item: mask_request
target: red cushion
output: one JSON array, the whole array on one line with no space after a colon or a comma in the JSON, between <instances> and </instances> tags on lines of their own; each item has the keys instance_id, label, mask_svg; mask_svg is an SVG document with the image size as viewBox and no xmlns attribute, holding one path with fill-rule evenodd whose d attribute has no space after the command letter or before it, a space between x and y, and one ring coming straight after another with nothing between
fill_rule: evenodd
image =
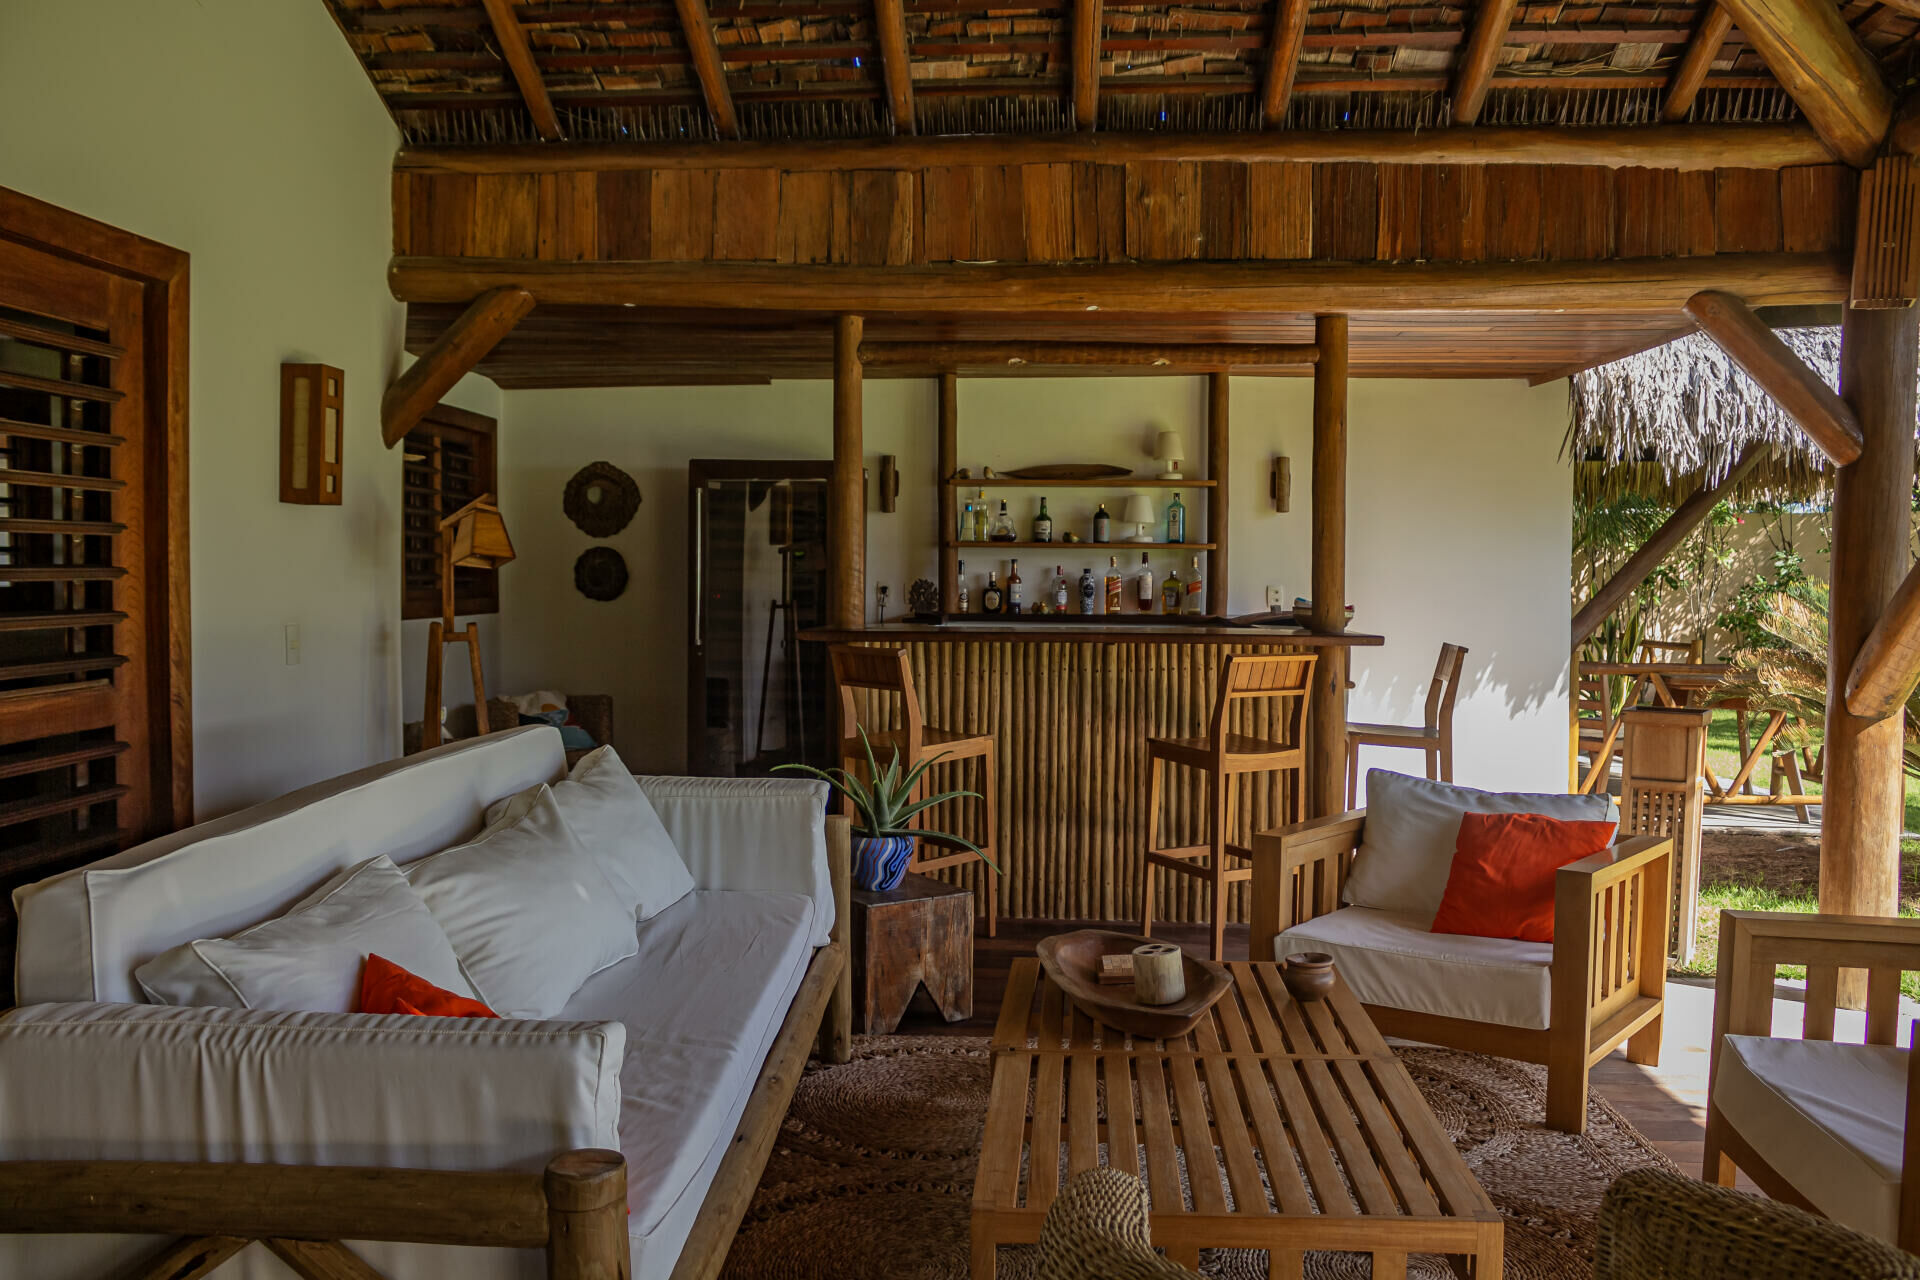
<instances>
[{"instance_id":1,"label":"red cushion","mask_svg":"<svg viewBox=\"0 0 1920 1280\"><path fill-rule=\"evenodd\" d=\"M357 1011L363 1013L458 1017L495 1018L499 1016L482 1002L446 991L377 954L370 954L364 965Z\"/></svg>"},{"instance_id":2,"label":"red cushion","mask_svg":"<svg viewBox=\"0 0 1920 1280\"><path fill-rule=\"evenodd\" d=\"M1564 821L1534 814L1463 814L1445 893L1431 932L1552 943L1554 934L1554 885L1556 869L1606 849L1613 841L1617 824L1604 821Z\"/></svg>"}]
</instances>

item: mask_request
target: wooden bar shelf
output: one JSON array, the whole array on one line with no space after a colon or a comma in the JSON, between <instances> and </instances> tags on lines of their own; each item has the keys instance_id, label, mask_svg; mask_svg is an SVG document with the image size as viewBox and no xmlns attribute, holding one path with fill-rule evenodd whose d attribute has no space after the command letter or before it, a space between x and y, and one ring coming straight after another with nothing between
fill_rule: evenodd
<instances>
[{"instance_id":1,"label":"wooden bar shelf","mask_svg":"<svg viewBox=\"0 0 1920 1280\"><path fill-rule=\"evenodd\" d=\"M1116 476L1110 477L1059 479L1033 479L1006 477L963 479L950 479L944 482L946 487L960 489L976 488L985 489L1014 487L1027 488L1088 488L1129 489L1133 488L1208 489L1217 487L1218 480L1189 478L1169 480L1156 477Z\"/></svg>"},{"instance_id":2,"label":"wooden bar shelf","mask_svg":"<svg viewBox=\"0 0 1920 1280\"><path fill-rule=\"evenodd\" d=\"M1023 541L960 541L949 538L942 543L947 550L963 550L971 548L1036 549L1059 549L1075 551L1108 549L1113 552L1124 550L1153 551L1212 551L1217 549L1217 544L1192 542L1109 542L1105 543L1087 542L1070 543L1055 541L1045 542Z\"/></svg>"}]
</instances>

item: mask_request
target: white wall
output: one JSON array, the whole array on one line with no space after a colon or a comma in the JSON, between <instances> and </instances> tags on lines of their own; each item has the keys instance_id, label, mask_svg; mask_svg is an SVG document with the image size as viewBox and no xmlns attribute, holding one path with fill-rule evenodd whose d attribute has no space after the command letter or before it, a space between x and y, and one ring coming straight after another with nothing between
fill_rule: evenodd
<instances>
[{"instance_id":1,"label":"white wall","mask_svg":"<svg viewBox=\"0 0 1920 1280\"><path fill-rule=\"evenodd\" d=\"M1564 386L1529 389L1516 382L1357 381L1351 389L1349 579L1357 629L1386 635L1386 647L1356 651L1354 718L1416 722L1440 642L1458 641L1471 649L1457 717L1459 779L1469 784L1564 789L1570 481L1558 457L1567 412ZM673 770L683 763L686 696L686 462L691 458L827 458L830 454L831 385L821 381L757 387L506 392L501 451L502 502L520 558L503 569L502 665L490 680L504 692L544 687L614 694L618 746L638 769ZM1195 450L1204 444L1204 382L1189 378L968 379L960 384L960 466L1007 469L1040 462L1101 461L1157 472L1146 441L1161 423L1182 431ZM1239 378L1232 385L1231 612L1263 609L1266 584L1309 592L1311 387L1305 380ZM888 583L896 615L913 577L936 577L933 490L935 390L931 381L868 380L864 434L870 472L883 452L897 456L904 480L897 513L869 512L868 609L876 583ZM611 544L626 557L634 582L618 601L596 605L574 591L572 560L591 544L560 512L561 488L578 467L602 458L631 472L644 494L639 516ZM1106 552L1063 546L1056 552L1026 553L1021 572L1035 591L1042 568L1104 563ZM1070 527L1087 536L1091 504L1065 489L1048 495L1057 540ZM1294 459L1293 510L1275 514L1267 497L1267 461L1278 453ZM1418 770L1418 756L1381 753L1362 762ZM1192 540L1199 540L1204 499L1188 492ZM1009 509L1025 525L1038 493ZM989 564L969 558L976 589Z\"/></svg>"},{"instance_id":2,"label":"white wall","mask_svg":"<svg viewBox=\"0 0 1920 1280\"><path fill-rule=\"evenodd\" d=\"M394 754L400 721L398 463L379 441L379 397L396 368L401 312L383 282L390 249L389 167L397 132L319 0L5 0L0 38L0 184L191 253L190 455L196 790L202 817ZM288 506L277 501L279 364L306 359L334 364L346 371L343 506ZM300 624L303 662L285 664L282 627Z\"/></svg>"}]
</instances>

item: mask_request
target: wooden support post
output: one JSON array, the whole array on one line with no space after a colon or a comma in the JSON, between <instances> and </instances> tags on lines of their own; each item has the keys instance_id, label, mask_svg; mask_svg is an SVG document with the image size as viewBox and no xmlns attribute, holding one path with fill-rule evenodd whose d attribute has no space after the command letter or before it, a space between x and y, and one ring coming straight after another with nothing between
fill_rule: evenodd
<instances>
[{"instance_id":1,"label":"wooden support post","mask_svg":"<svg viewBox=\"0 0 1920 1280\"><path fill-rule=\"evenodd\" d=\"M940 549L940 586L942 611L950 613L957 611L958 575L955 552L946 547L946 541L957 534L958 496L951 482L957 467L957 374L942 371L938 379L938 406L937 481L939 498L938 525L934 545Z\"/></svg>"},{"instance_id":2,"label":"wooden support post","mask_svg":"<svg viewBox=\"0 0 1920 1280\"><path fill-rule=\"evenodd\" d=\"M1756 51L1838 158L1858 168L1870 165L1889 129L1893 110L1892 95L1874 58L1868 54L1832 0L1722 0L1745 39Z\"/></svg>"},{"instance_id":3,"label":"wooden support post","mask_svg":"<svg viewBox=\"0 0 1920 1280\"><path fill-rule=\"evenodd\" d=\"M1861 428L1854 410L1815 373L1807 367L1743 300L1723 291L1705 289L1687 301L1685 311L1717 345L1779 404L1801 429L1836 465L1843 467L1861 457Z\"/></svg>"},{"instance_id":4,"label":"wooden support post","mask_svg":"<svg viewBox=\"0 0 1920 1280\"><path fill-rule=\"evenodd\" d=\"M917 132L910 73L910 55L903 0L874 0L875 32L887 98L891 109L893 132L897 135L912 135Z\"/></svg>"},{"instance_id":5,"label":"wooden support post","mask_svg":"<svg viewBox=\"0 0 1920 1280\"><path fill-rule=\"evenodd\" d=\"M1309 0L1276 0L1268 60L1261 96L1261 120L1263 128L1275 130L1284 126L1295 84L1307 25Z\"/></svg>"},{"instance_id":6,"label":"wooden support post","mask_svg":"<svg viewBox=\"0 0 1920 1280\"><path fill-rule=\"evenodd\" d=\"M1662 109L1662 120L1671 123L1687 120L1714 61L1724 45L1732 26L1732 17L1724 6L1714 2L1701 20L1681 59L1669 79Z\"/></svg>"},{"instance_id":7,"label":"wooden support post","mask_svg":"<svg viewBox=\"0 0 1920 1280\"><path fill-rule=\"evenodd\" d=\"M1920 312L1909 310L1846 310L1842 321L1841 388L1864 430L1860 459L1837 472L1832 509L1830 641L1818 904L1823 913L1891 916L1897 911L1904 796L1901 714L1872 720L1852 714L1845 699L1850 674L1875 625L1895 595L1907 566L1914 464L1916 348L1920 346ZM1859 1008L1866 997L1863 973L1842 972L1842 1000Z\"/></svg>"},{"instance_id":8,"label":"wooden support post","mask_svg":"<svg viewBox=\"0 0 1920 1280\"><path fill-rule=\"evenodd\" d=\"M1230 376L1223 371L1209 374L1207 426L1207 475L1216 482L1206 495L1207 533L1203 540L1216 545L1206 564L1206 580L1211 584L1206 601L1208 614L1222 618L1229 613L1230 585L1228 547L1229 542L1230 438Z\"/></svg>"},{"instance_id":9,"label":"wooden support post","mask_svg":"<svg viewBox=\"0 0 1920 1280\"><path fill-rule=\"evenodd\" d=\"M1453 91L1453 121L1457 124L1471 124L1476 120L1483 106L1494 71L1517 5L1517 0L1477 0L1477 11L1467 43L1459 59Z\"/></svg>"},{"instance_id":10,"label":"wooden support post","mask_svg":"<svg viewBox=\"0 0 1920 1280\"><path fill-rule=\"evenodd\" d=\"M624 1158L617 1150L583 1149L566 1152L547 1165L544 1181L549 1213L548 1280L628 1280L630 1273L630 1246L627 1234L627 1173Z\"/></svg>"},{"instance_id":11,"label":"wooden support post","mask_svg":"<svg viewBox=\"0 0 1920 1280\"><path fill-rule=\"evenodd\" d=\"M554 105L535 60L527 37L518 17L513 0L482 0L492 30L541 139L551 141L564 140L564 135Z\"/></svg>"},{"instance_id":12,"label":"wooden support post","mask_svg":"<svg viewBox=\"0 0 1920 1280\"><path fill-rule=\"evenodd\" d=\"M1073 0L1071 67L1072 110L1076 129L1089 132L1097 127L1103 9L1102 0Z\"/></svg>"},{"instance_id":13,"label":"wooden support post","mask_svg":"<svg viewBox=\"0 0 1920 1280\"><path fill-rule=\"evenodd\" d=\"M1345 315L1322 315L1316 318L1316 342L1322 354L1314 370L1313 409L1311 538L1313 630L1330 633L1346 630L1346 534L1348 319ZM1322 817L1342 811L1345 796L1348 650L1338 645L1320 650L1311 705L1307 817Z\"/></svg>"},{"instance_id":14,"label":"wooden support post","mask_svg":"<svg viewBox=\"0 0 1920 1280\"><path fill-rule=\"evenodd\" d=\"M535 305L534 295L523 287L511 285L493 288L472 299L465 312L448 327L428 351L417 360L388 387L382 398L382 435L387 448L395 446L486 354L492 350Z\"/></svg>"},{"instance_id":15,"label":"wooden support post","mask_svg":"<svg viewBox=\"0 0 1920 1280\"><path fill-rule=\"evenodd\" d=\"M865 560L866 538L863 427L863 373L858 351L864 327L861 315L839 315L835 325L833 412L833 470L831 478L829 556L833 584L830 612L835 628L860 629L865 621Z\"/></svg>"},{"instance_id":16,"label":"wooden support post","mask_svg":"<svg viewBox=\"0 0 1920 1280\"><path fill-rule=\"evenodd\" d=\"M1703 522L1714 506L1728 494L1770 453L1770 446L1758 443L1750 445L1726 476L1713 488L1700 490L1683 502L1649 539L1594 594L1573 617L1571 645L1576 651L1632 592L1653 573L1678 544Z\"/></svg>"}]
</instances>

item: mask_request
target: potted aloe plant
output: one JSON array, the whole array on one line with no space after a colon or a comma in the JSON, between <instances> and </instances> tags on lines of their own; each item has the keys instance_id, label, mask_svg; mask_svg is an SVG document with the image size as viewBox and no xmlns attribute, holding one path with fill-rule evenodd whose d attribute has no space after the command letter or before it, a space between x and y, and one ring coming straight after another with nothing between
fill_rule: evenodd
<instances>
[{"instance_id":1,"label":"potted aloe plant","mask_svg":"<svg viewBox=\"0 0 1920 1280\"><path fill-rule=\"evenodd\" d=\"M917 838L932 837L978 854L996 874L1000 870L977 845L961 837L911 825L916 817L935 805L957 798L979 798L979 793L968 790L952 790L914 801L914 789L931 766L947 753L934 754L903 773L898 746L888 767L883 771L878 766L864 727L858 731L866 754L869 781L863 781L841 766L825 770L802 764L779 765L775 771L803 772L825 781L850 801L856 813L853 829L851 878L858 888L880 891L896 888L905 875Z\"/></svg>"}]
</instances>

